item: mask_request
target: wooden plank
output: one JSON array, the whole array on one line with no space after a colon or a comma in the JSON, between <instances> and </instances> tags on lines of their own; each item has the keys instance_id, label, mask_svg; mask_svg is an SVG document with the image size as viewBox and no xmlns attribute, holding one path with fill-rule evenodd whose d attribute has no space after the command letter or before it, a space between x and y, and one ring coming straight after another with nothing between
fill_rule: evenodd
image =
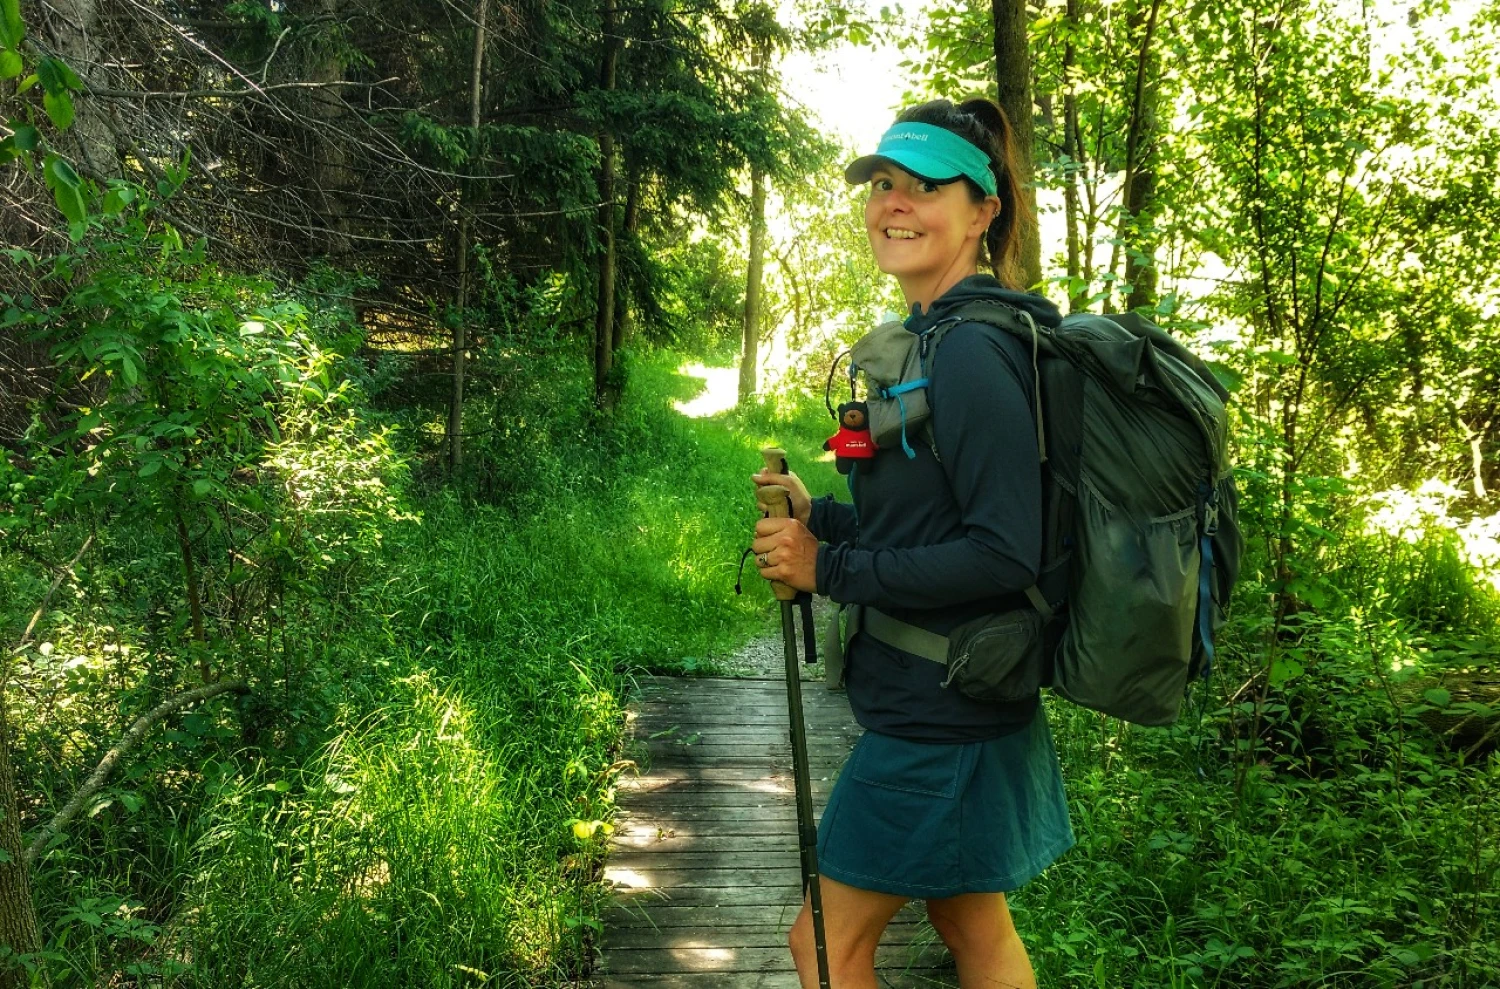
<instances>
[{"instance_id":1,"label":"wooden plank","mask_svg":"<svg viewBox=\"0 0 1500 989\"><path fill-rule=\"evenodd\" d=\"M744 866L708 869L700 868L676 868L657 866L645 870L620 868L607 864L605 870L605 880L631 887L649 886L674 890L702 886L725 887L758 886L800 886L800 868L794 859L786 865L765 867ZM642 883L642 877L650 881Z\"/></svg>"},{"instance_id":2,"label":"wooden plank","mask_svg":"<svg viewBox=\"0 0 1500 989\"><path fill-rule=\"evenodd\" d=\"M690 887L668 890L657 887L616 887L613 894L615 901L642 909L666 905L695 907L714 906L760 907L799 906L802 898L799 876L794 882L779 887L763 886L734 888L724 887Z\"/></svg>"},{"instance_id":3,"label":"wooden plank","mask_svg":"<svg viewBox=\"0 0 1500 989\"><path fill-rule=\"evenodd\" d=\"M796 837L793 831L764 834L699 834L683 831L658 832L654 830L646 830L621 832L618 828L612 840L614 848L610 858L610 862L618 862L641 850L653 850L662 854L703 851L778 853L796 854Z\"/></svg>"},{"instance_id":4,"label":"wooden plank","mask_svg":"<svg viewBox=\"0 0 1500 989\"><path fill-rule=\"evenodd\" d=\"M710 944L669 948L617 948L606 952L604 971L608 974L644 974L689 971L722 972L793 971L793 965L789 949L784 945L769 947L722 947ZM939 943L887 944L883 942L876 950L876 968L942 968L948 956L946 948Z\"/></svg>"},{"instance_id":5,"label":"wooden plank","mask_svg":"<svg viewBox=\"0 0 1500 989\"><path fill-rule=\"evenodd\" d=\"M665 989L799 989L784 940L802 900L785 689L782 680L683 679L643 677L627 715L627 757L637 761L638 772L620 779L617 789L618 811L605 878L616 886L607 912L600 988L650 985ZM843 695L805 682L803 699L816 810L819 814L840 768L861 733ZM919 907L904 911L888 932L878 955L883 986L953 985L945 955ZM937 977L916 982L899 981L921 973Z\"/></svg>"},{"instance_id":6,"label":"wooden plank","mask_svg":"<svg viewBox=\"0 0 1500 989\"><path fill-rule=\"evenodd\" d=\"M751 771L738 767L699 767L685 767L679 772L660 771L642 775L626 775L617 780L616 787L622 800L637 800L636 795L676 789L697 789L728 788L774 792L793 792L795 787L790 771L782 772Z\"/></svg>"},{"instance_id":7,"label":"wooden plank","mask_svg":"<svg viewBox=\"0 0 1500 989\"><path fill-rule=\"evenodd\" d=\"M654 989L802 989L795 973L787 971L766 972L657 973L642 975L610 975L595 984L596 989L637 989L648 986ZM878 975L881 989L950 989L959 985L952 969L904 969L880 971Z\"/></svg>"},{"instance_id":8,"label":"wooden plank","mask_svg":"<svg viewBox=\"0 0 1500 989\"><path fill-rule=\"evenodd\" d=\"M667 868L708 870L789 865L798 868L799 857L794 838L775 850L747 850L743 849L723 850L655 850L628 852L610 856L609 865L616 868L638 870Z\"/></svg>"},{"instance_id":9,"label":"wooden plank","mask_svg":"<svg viewBox=\"0 0 1500 989\"><path fill-rule=\"evenodd\" d=\"M670 792L665 798L630 800L629 805L631 810L651 811L660 808L682 809L720 807L774 807L795 805L795 793L788 791L784 792L726 789L702 790L684 789Z\"/></svg>"},{"instance_id":10,"label":"wooden plank","mask_svg":"<svg viewBox=\"0 0 1500 989\"><path fill-rule=\"evenodd\" d=\"M789 928L800 908L800 897L795 902L773 905L738 905L690 906L667 903L653 903L642 900L614 903L606 916L611 931L643 927L665 931L676 927L725 928L746 926L773 927L783 931ZM892 921L893 925L925 924L925 906L913 900L900 910ZM606 940L614 936L607 932Z\"/></svg>"},{"instance_id":11,"label":"wooden plank","mask_svg":"<svg viewBox=\"0 0 1500 989\"><path fill-rule=\"evenodd\" d=\"M654 948L669 949L703 947L745 948L752 947L785 949L790 926L796 915L794 911L788 912L784 923L720 926L705 923L700 910L697 924L663 928L641 926L615 929L605 938L604 950ZM902 922L889 925L881 942L896 945L924 944L936 941L936 935L930 927L918 922Z\"/></svg>"}]
</instances>

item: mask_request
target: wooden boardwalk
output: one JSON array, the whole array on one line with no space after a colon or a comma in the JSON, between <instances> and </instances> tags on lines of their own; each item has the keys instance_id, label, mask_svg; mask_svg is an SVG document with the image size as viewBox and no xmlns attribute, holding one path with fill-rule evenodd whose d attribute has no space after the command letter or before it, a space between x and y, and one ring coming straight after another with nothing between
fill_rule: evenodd
<instances>
[{"instance_id":1,"label":"wooden boardwalk","mask_svg":"<svg viewBox=\"0 0 1500 989\"><path fill-rule=\"evenodd\" d=\"M615 902L606 916L603 957L596 985L603 989L649 986L674 989L795 989L799 986L786 945L787 931L801 903L795 805L784 680L646 678L631 705L628 756L640 763L641 775L621 780L618 819L605 877L615 885ZM900 989L957 985L950 958L922 917L920 905L909 905L889 927L876 959L882 984ZM820 814L838 770L860 733L842 693L830 693L820 682L805 681L803 689L816 808Z\"/></svg>"}]
</instances>

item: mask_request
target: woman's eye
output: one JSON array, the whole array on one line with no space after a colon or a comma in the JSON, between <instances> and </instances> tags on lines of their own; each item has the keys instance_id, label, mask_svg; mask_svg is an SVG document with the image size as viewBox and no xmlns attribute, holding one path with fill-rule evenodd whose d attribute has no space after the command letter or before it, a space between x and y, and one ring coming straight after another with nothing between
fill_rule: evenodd
<instances>
[{"instance_id":1,"label":"woman's eye","mask_svg":"<svg viewBox=\"0 0 1500 989\"><path fill-rule=\"evenodd\" d=\"M929 181L923 181L920 187L922 192L927 193L934 193L939 189L938 185Z\"/></svg>"},{"instance_id":2,"label":"woman's eye","mask_svg":"<svg viewBox=\"0 0 1500 989\"><path fill-rule=\"evenodd\" d=\"M878 192L884 192L889 191L893 188L891 180L882 178L880 179L875 179L872 184L874 190Z\"/></svg>"}]
</instances>

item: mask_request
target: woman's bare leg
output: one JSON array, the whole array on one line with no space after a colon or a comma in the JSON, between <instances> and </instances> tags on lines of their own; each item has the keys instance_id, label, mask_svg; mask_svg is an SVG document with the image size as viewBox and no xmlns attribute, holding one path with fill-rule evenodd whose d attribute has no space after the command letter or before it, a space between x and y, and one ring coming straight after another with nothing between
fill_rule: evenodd
<instances>
[{"instance_id":1,"label":"woman's bare leg","mask_svg":"<svg viewBox=\"0 0 1500 989\"><path fill-rule=\"evenodd\" d=\"M929 919L955 959L961 989L1035 989L1037 985L1027 952L1013 925L1004 893L976 893L926 901Z\"/></svg>"},{"instance_id":2,"label":"woman's bare leg","mask_svg":"<svg viewBox=\"0 0 1500 989\"><path fill-rule=\"evenodd\" d=\"M874 954L882 933L891 919L907 900L903 897L859 889L821 876L821 892L831 989L877 989L874 967ZM789 943L803 989L818 989L818 973L810 904L804 898L804 904L789 933Z\"/></svg>"}]
</instances>

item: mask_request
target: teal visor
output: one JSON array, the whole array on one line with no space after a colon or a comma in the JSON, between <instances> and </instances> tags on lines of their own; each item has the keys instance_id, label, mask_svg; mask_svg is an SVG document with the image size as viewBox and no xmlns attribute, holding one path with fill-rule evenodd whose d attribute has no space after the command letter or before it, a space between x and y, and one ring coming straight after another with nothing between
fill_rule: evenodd
<instances>
[{"instance_id":1,"label":"teal visor","mask_svg":"<svg viewBox=\"0 0 1500 989\"><path fill-rule=\"evenodd\" d=\"M949 182L964 176L971 179L988 195L997 195L997 183L986 153L956 134L943 128L923 123L898 123L884 133L875 153L857 159L846 168L845 177L852 184L862 184L869 181L875 168L882 164L892 164L919 178L936 183Z\"/></svg>"}]
</instances>

